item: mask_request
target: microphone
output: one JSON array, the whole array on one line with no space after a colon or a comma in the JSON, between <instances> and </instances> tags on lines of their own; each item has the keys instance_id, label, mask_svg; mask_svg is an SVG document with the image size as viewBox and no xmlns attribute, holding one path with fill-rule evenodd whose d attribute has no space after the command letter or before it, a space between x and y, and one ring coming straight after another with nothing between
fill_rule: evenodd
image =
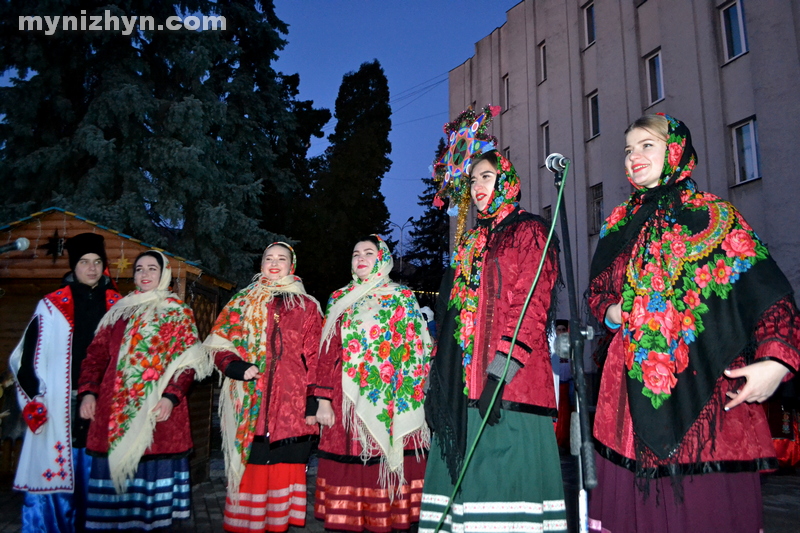
<instances>
[{"instance_id":1,"label":"microphone","mask_svg":"<svg viewBox=\"0 0 800 533\"><path fill-rule=\"evenodd\" d=\"M570 163L569 159L558 153L551 153L546 159L545 165L549 171L555 173L559 173L565 170L566 166Z\"/></svg>"},{"instance_id":2,"label":"microphone","mask_svg":"<svg viewBox=\"0 0 800 533\"><path fill-rule=\"evenodd\" d=\"M18 238L15 242L0 246L0 254L6 253L14 251L23 251L29 248L30 242L28 239L23 237L24 238Z\"/></svg>"}]
</instances>

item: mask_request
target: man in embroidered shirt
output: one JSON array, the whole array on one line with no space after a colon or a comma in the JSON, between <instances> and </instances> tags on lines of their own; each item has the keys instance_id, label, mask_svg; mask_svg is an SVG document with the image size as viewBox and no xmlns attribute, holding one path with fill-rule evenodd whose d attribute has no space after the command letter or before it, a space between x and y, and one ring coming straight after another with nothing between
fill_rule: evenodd
<instances>
[{"instance_id":1,"label":"man in embroidered shirt","mask_svg":"<svg viewBox=\"0 0 800 533\"><path fill-rule=\"evenodd\" d=\"M66 243L71 271L63 278L63 286L40 301L21 341L12 354L10 364L18 385L17 391L27 428L13 488L26 492L22 515L23 532L70 532L83 530L86 486L91 461L85 450L88 421L77 416L76 395L77 381L86 350L103 315L120 297L106 273L107 259L102 235L84 232L69 239Z\"/></svg>"}]
</instances>

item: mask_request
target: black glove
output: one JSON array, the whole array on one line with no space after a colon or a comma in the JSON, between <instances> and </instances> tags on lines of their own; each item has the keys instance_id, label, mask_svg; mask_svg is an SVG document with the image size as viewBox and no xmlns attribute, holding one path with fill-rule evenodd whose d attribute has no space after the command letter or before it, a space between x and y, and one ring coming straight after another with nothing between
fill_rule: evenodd
<instances>
[{"instance_id":1,"label":"black glove","mask_svg":"<svg viewBox=\"0 0 800 533\"><path fill-rule=\"evenodd\" d=\"M500 382L498 378L491 374L489 374L483 391L478 401L478 405L480 416L487 419L487 424L491 426L495 425L501 420L501 407L504 383ZM486 414L495 391L499 389L496 400L487 418Z\"/></svg>"},{"instance_id":2,"label":"black glove","mask_svg":"<svg viewBox=\"0 0 800 533\"><path fill-rule=\"evenodd\" d=\"M306 402L305 416L315 416L318 408L318 401L316 397L312 396L308 396Z\"/></svg>"}]
</instances>

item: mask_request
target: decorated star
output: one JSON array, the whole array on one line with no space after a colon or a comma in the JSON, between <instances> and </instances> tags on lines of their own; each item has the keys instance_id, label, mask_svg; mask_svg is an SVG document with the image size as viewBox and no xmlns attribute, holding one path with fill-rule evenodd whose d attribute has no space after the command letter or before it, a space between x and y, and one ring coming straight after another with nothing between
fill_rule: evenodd
<instances>
[{"instance_id":1,"label":"decorated star","mask_svg":"<svg viewBox=\"0 0 800 533\"><path fill-rule=\"evenodd\" d=\"M117 268L118 276L123 274L125 270L129 268L131 264L126 257L125 257L123 253L120 257L121 258L112 264Z\"/></svg>"},{"instance_id":2,"label":"decorated star","mask_svg":"<svg viewBox=\"0 0 800 533\"><path fill-rule=\"evenodd\" d=\"M453 121L445 125L444 132L448 140L447 148L434 163L433 170L434 178L441 181L441 187L437 197L440 204L444 198L449 198L452 203L458 204L469 195L468 179L467 178L473 159L488 151L496 149L496 139L486 133L490 120L499 113L500 108L496 106L487 106L480 115L476 116L471 108L463 112Z\"/></svg>"},{"instance_id":3,"label":"decorated star","mask_svg":"<svg viewBox=\"0 0 800 533\"><path fill-rule=\"evenodd\" d=\"M53 265L57 262L58 258L63 255L65 238L59 237L58 230L54 230L53 236L48 238L48 243L39 246L38 249L47 249L46 255L53 255Z\"/></svg>"}]
</instances>

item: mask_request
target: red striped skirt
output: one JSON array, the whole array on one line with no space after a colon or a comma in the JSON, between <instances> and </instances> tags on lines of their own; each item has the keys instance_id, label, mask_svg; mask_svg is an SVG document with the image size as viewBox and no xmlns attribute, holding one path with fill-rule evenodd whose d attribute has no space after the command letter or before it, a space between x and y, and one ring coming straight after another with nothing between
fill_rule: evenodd
<instances>
[{"instance_id":1,"label":"red striped skirt","mask_svg":"<svg viewBox=\"0 0 800 533\"><path fill-rule=\"evenodd\" d=\"M247 464L239 489L239 500L235 502L228 492L224 513L224 531L240 533L285 532L291 526L304 527L306 511L306 464L281 464L261 465Z\"/></svg>"},{"instance_id":2,"label":"red striped skirt","mask_svg":"<svg viewBox=\"0 0 800 533\"><path fill-rule=\"evenodd\" d=\"M419 522L419 515L426 463L426 459L422 457L418 459L412 454L405 457L404 466L404 476L407 483L400 487L400 494L390 501L388 489L382 489L378 478L380 465L347 464L320 458L316 485L314 514L317 519L324 520L324 527L328 529L360 532L365 530L377 533L388 533L394 530L408 530L412 523Z\"/></svg>"}]
</instances>

